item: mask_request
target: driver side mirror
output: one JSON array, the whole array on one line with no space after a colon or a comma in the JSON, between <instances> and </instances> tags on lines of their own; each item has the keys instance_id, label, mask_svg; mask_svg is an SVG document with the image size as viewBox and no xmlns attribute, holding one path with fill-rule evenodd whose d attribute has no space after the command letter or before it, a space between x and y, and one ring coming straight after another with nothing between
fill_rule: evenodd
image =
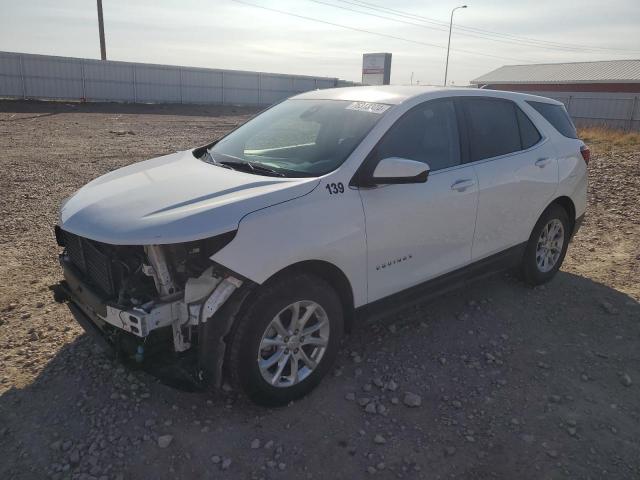
<instances>
[{"instance_id":1,"label":"driver side mirror","mask_svg":"<svg viewBox=\"0 0 640 480\"><path fill-rule=\"evenodd\" d=\"M384 159L379 162L374 171L372 177L372 183L376 185L397 184L422 183L426 182L430 169L429 165L423 162L396 157L390 157Z\"/></svg>"}]
</instances>

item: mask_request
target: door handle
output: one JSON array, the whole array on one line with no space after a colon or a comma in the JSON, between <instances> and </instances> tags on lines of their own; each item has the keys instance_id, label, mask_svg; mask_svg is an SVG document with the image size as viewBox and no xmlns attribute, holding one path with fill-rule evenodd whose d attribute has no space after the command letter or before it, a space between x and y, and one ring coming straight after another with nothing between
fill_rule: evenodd
<instances>
[{"instance_id":1,"label":"door handle","mask_svg":"<svg viewBox=\"0 0 640 480\"><path fill-rule=\"evenodd\" d=\"M458 180L451 185L451 189L459 192L463 192L474 185L475 183L473 180L469 179L460 179L462 180Z\"/></svg>"},{"instance_id":2,"label":"door handle","mask_svg":"<svg viewBox=\"0 0 640 480\"><path fill-rule=\"evenodd\" d=\"M539 158L535 163L536 166L540 168L544 168L550 161L550 159L548 158Z\"/></svg>"}]
</instances>

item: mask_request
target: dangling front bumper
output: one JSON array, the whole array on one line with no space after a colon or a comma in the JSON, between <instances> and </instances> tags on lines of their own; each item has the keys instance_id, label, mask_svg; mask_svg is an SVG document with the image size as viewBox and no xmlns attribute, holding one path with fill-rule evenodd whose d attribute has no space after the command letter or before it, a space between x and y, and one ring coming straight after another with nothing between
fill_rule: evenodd
<instances>
[{"instance_id":1,"label":"dangling front bumper","mask_svg":"<svg viewBox=\"0 0 640 480\"><path fill-rule=\"evenodd\" d=\"M210 385L219 386L222 381L222 364L226 347L225 338L242 303L254 286L253 282L236 280L232 275L221 278L212 276L195 280L186 286L185 292L176 299L133 308L122 308L107 299L83 280L81 274L64 255L59 256L65 278L53 289L56 301L67 304L76 321L110 356L134 362L146 370L162 379L164 369L157 369L158 365L172 365L171 376L175 377L177 364L185 377L179 381L184 384L185 379L198 386ZM191 333L187 338L183 331L188 328Z\"/></svg>"}]
</instances>

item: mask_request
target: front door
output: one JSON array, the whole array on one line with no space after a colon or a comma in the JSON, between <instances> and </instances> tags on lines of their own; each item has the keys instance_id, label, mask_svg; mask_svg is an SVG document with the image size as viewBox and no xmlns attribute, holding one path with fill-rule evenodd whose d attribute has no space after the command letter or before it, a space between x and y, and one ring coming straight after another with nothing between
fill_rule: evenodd
<instances>
[{"instance_id":1,"label":"front door","mask_svg":"<svg viewBox=\"0 0 640 480\"><path fill-rule=\"evenodd\" d=\"M374 165L382 159L390 157L399 157L427 163L431 170L426 183L386 185L360 190L365 216L367 245L368 301L372 302L470 263L477 204L477 181L473 166L462 165L455 104L449 99L428 101L412 109L399 119L374 149L368 161Z\"/></svg>"}]
</instances>

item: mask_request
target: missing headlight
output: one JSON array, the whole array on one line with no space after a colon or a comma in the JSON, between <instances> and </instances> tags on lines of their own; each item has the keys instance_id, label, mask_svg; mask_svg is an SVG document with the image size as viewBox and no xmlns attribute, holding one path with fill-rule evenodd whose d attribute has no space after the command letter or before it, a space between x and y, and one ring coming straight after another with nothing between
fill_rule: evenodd
<instances>
[{"instance_id":1,"label":"missing headlight","mask_svg":"<svg viewBox=\"0 0 640 480\"><path fill-rule=\"evenodd\" d=\"M236 235L236 231L232 231L217 236L201 240L170 245L166 246L169 257L177 278L178 283L181 284L189 278L198 276L207 268L213 264L209 258L230 243Z\"/></svg>"}]
</instances>

